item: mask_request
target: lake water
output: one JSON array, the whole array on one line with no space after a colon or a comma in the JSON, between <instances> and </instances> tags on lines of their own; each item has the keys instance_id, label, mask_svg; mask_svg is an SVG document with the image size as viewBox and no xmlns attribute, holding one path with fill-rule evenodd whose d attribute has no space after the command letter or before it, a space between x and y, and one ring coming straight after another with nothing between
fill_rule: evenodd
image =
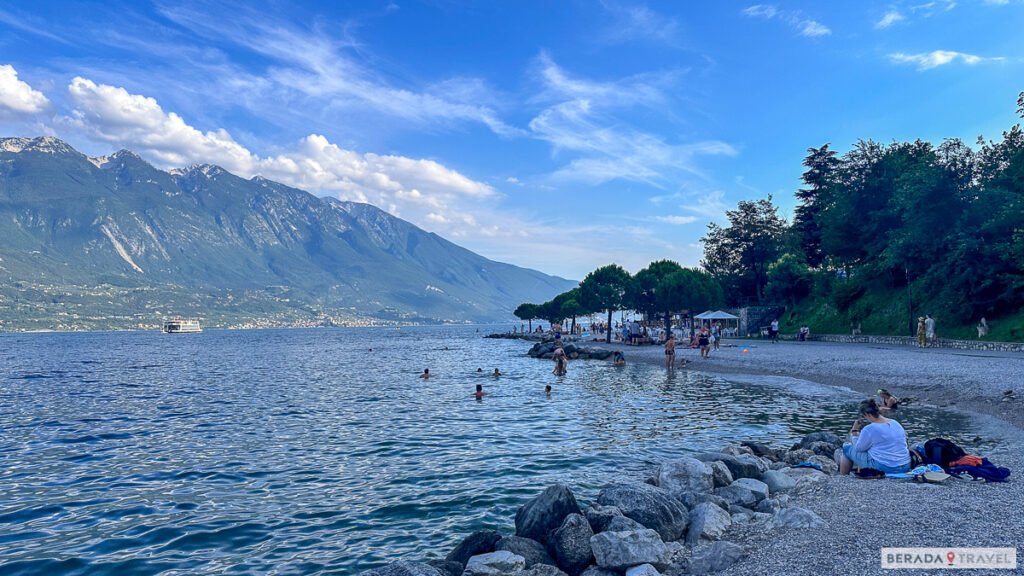
<instances>
[{"instance_id":1,"label":"lake water","mask_svg":"<svg viewBox=\"0 0 1024 576\"><path fill-rule=\"evenodd\" d=\"M0 572L7 574L70 573L94 574L307 573L351 574L402 556L444 555L463 535L481 527L511 531L515 508L554 481L568 482L584 502L609 480L642 479L660 459L749 439L785 446L810 430L848 428L859 398L854 394L778 378L745 378L742 383L707 375L632 364L619 370L604 362L572 362L568 376L555 378L550 362L526 358L527 342L482 339L486 326L352 329L209 331L201 334L109 333L0 335ZM968 434L960 416L915 408L899 418L912 436ZM478 382L491 394L478 401L471 394ZM435 376L426 382L416 377L427 366ZM487 374L497 366L506 374L497 380ZM550 399L542 392L545 383L555 387Z\"/></svg>"}]
</instances>

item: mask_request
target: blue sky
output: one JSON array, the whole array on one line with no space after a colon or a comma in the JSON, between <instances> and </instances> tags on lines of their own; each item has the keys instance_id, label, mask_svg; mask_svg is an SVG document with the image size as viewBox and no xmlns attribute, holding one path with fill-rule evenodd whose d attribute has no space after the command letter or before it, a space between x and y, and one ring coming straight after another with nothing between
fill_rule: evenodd
<instances>
[{"instance_id":1,"label":"blue sky","mask_svg":"<svg viewBox=\"0 0 1024 576\"><path fill-rule=\"evenodd\" d=\"M700 236L740 200L772 195L788 216L807 148L828 142L843 152L861 137L882 141L996 138L1016 121L1015 100L1024 83L1024 0L801 2L649 2L396 0L352 2L279 2L260 7L220 2L17 2L0 4L0 136L55 134L92 156L128 147L162 168L213 162L245 177L260 174L316 193L372 203L486 256L576 279L600 265L615 261L634 272L656 258L697 265L701 256Z\"/></svg>"}]
</instances>

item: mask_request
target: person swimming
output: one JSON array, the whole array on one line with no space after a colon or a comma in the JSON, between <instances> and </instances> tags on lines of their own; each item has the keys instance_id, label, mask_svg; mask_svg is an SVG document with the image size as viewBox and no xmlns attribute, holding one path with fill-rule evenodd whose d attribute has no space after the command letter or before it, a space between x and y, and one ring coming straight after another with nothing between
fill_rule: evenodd
<instances>
[{"instance_id":1,"label":"person swimming","mask_svg":"<svg viewBox=\"0 0 1024 576\"><path fill-rule=\"evenodd\" d=\"M885 410L892 410L898 408L899 399L893 395L886 389L879 389L877 392L881 401L878 408Z\"/></svg>"},{"instance_id":2,"label":"person swimming","mask_svg":"<svg viewBox=\"0 0 1024 576\"><path fill-rule=\"evenodd\" d=\"M420 378L425 380L430 378L430 375L429 368L425 368L422 374L420 374Z\"/></svg>"},{"instance_id":3,"label":"person swimming","mask_svg":"<svg viewBox=\"0 0 1024 576\"><path fill-rule=\"evenodd\" d=\"M550 384L549 384L545 386L545 394L550 397L552 392L552 388Z\"/></svg>"},{"instance_id":4,"label":"person swimming","mask_svg":"<svg viewBox=\"0 0 1024 576\"><path fill-rule=\"evenodd\" d=\"M476 387L475 392L474 394L475 398L479 399L488 394L487 392L483 391L483 389L481 384L477 384Z\"/></svg>"},{"instance_id":5,"label":"person swimming","mask_svg":"<svg viewBox=\"0 0 1024 576\"><path fill-rule=\"evenodd\" d=\"M553 353L553 359L555 362L555 367L553 373L560 376L567 374L567 357L563 348L559 342L556 347Z\"/></svg>"},{"instance_id":6,"label":"person swimming","mask_svg":"<svg viewBox=\"0 0 1024 576\"><path fill-rule=\"evenodd\" d=\"M478 367L476 371L478 373L482 373L483 371L481 367Z\"/></svg>"},{"instance_id":7,"label":"person swimming","mask_svg":"<svg viewBox=\"0 0 1024 576\"><path fill-rule=\"evenodd\" d=\"M492 374L493 377L497 377L501 376L501 373L498 368L495 368Z\"/></svg>"}]
</instances>

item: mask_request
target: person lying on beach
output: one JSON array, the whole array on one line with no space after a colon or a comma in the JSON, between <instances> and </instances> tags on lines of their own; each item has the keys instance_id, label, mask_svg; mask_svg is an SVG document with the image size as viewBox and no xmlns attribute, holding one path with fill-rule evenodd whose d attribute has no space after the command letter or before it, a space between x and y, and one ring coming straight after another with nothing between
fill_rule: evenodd
<instances>
[{"instance_id":1,"label":"person lying on beach","mask_svg":"<svg viewBox=\"0 0 1024 576\"><path fill-rule=\"evenodd\" d=\"M476 388L476 389L474 394L475 398L479 399L486 395L490 394L488 393L483 391L482 385L478 384L477 383Z\"/></svg>"},{"instance_id":2,"label":"person lying on beach","mask_svg":"<svg viewBox=\"0 0 1024 576\"><path fill-rule=\"evenodd\" d=\"M880 410L889 410L896 409L899 403L899 399L891 394L887 389L879 389L878 392L881 402L879 406Z\"/></svg>"},{"instance_id":3,"label":"person lying on beach","mask_svg":"<svg viewBox=\"0 0 1024 576\"><path fill-rule=\"evenodd\" d=\"M425 380L430 378L429 368L425 368L422 374L420 374L420 378Z\"/></svg>"},{"instance_id":4,"label":"person lying on beach","mask_svg":"<svg viewBox=\"0 0 1024 576\"><path fill-rule=\"evenodd\" d=\"M615 351L612 358L613 360L613 365L617 367L625 366L625 361L623 353L620 351Z\"/></svg>"},{"instance_id":5,"label":"person lying on beach","mask_svg":"<svg viewBox=\"0 0 1024 576\"><path fill-rule=\"evenodd\" d=\"M501 376L501 374L498 368L495 368L492 374L493 377L497 377Z\"/></svg>"},{"instance_id":6,"label":"person lying on beach","mask_svg":"<svg viewBox=\"0 0 1024 576\"><path fill-rule=\"evenodd\" d=\"M910 454L907 445L906 433L900 423L881 415L878 404L872 399L861 401L859 409L861 417L856 420L851 428L849 442L843 445L840 460L840 474L849 474L851 470L869 468L888 473L906 473L910 467Z\"/></svg>"}]
</instances>

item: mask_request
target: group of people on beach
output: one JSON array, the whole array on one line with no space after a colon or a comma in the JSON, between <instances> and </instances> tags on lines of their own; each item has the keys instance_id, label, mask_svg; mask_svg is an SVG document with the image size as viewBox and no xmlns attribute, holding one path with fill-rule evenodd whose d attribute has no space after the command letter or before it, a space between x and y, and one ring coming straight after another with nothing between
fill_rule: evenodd
<instances>
[{"instance_id":1,"label":"group of people on beach","mask_svg":"<svg viewBox=\"0 0 1024 576\"><path fill-rule=\"evenodd\" d=\"M934 344L936 338L935 327L935 320L929 313L925 316L919 317L916 330L917 344L920 347L926 347Z\"/></svg>"}]
</instances>

